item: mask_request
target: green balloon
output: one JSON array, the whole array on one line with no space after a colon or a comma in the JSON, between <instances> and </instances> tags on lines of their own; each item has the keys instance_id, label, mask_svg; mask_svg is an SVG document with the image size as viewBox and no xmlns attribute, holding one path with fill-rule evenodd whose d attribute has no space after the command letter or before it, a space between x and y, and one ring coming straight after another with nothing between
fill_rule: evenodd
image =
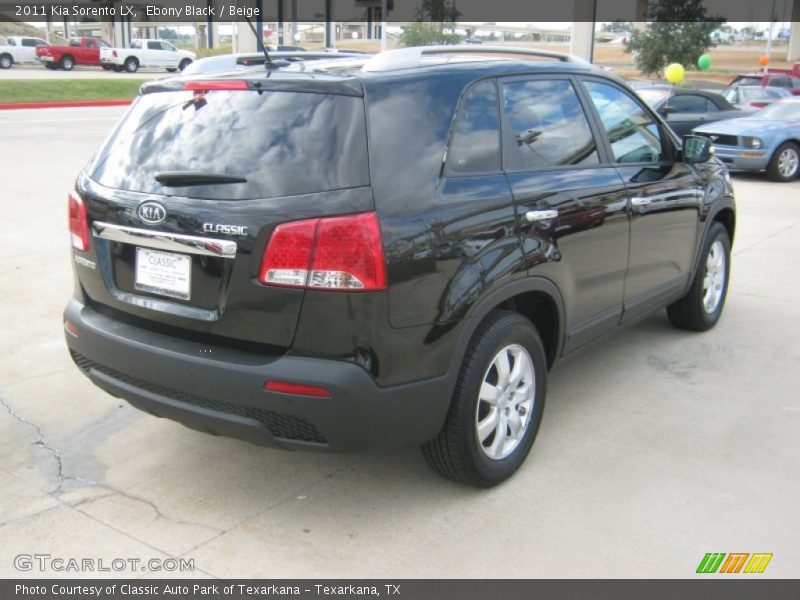
<instances>
[{"instance_id":1,"label":"green balloon","mask_svg":"<svg viewBox=\"0 0 800 600\"><path fill-rule=\"evenodd\" d=\"M706 54L702 54L699 58L697 63L700 70L707 70L711 65L712 61L710 55Z\"/></svg>"}]
</instances>

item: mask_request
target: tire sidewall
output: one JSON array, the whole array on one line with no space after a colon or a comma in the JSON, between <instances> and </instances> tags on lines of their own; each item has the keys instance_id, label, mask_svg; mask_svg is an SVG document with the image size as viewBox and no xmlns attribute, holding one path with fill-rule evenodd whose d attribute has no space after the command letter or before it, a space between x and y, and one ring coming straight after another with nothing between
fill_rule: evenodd
<instances>
[{"instance_id":1,"label":"tire sidewall","mask_svg":"<svg viewBox=\"0 0 800 600\"><path fill-rule=\"evenodd\" d=\"M180 61L178 68L179 71L182 71L193 62L189 59L184 59Z\"/></svg>"},{"instance_id":2,"label":"tire sidewall","mask_svg":"<svg viewBox=\"0 0 800 600\"><path fill-rule=\"evenodd\" d=\"M137 60L133 58L127 58L123 66L124 70L129 73L135 73L138 69L139 65Z\"/></svg>"},{"instance_id":3,"label":"tire sidewall","mask_svg":"<svg viewBox=\"0 0 800 600\"><path fill-rule=\"evenodd\" d=\"M72 70L74 66L74 62L71 58L67 57L66 57L62 59L62 68L67 71L68 71Z\"/></svg>"},{"instance_id":4,"label":"tire sidewall","mask_svg":"<svg viewBox=\"0 0 800 600\"><path fill-rule=\"evenodd\" d=\"M5 69L10 69L13 64L13 59L12 59L8 56L4 55L0 60L0 68Z\"/></svg>"},{"instance_id":5,"label":"tire sidewall","mask_svg":"<svg viewBox=\"0 0 800 600\"><path fill-rule=\"evenodd\" d=\"M709 232L704 248L698 270L697 277L697 301L699 302L701 314L708 327L712 326L719 320L725 304L728 289L731 263L730 258L731 249L729 237L726 229L721 224L716 223ZM718 240L722 243L725 253L725 273L722 294L718 305L713 313L707 313L703 305L703 282L706 272L706 266L708 255L713 244Z\"/></svg>"},{"instance_id":6,"label":"tire sidewall","mask_svg":"<svg viewBox=\"0 0 800 600\"><path fill-rule=\"evenodd\" d=\"M472 356L465 367L470 369L461 392L464 396L464 409L461 413L462 421L459 425L467 445L466 451L479 479L487 485L493 485L506 479L518 469L528 454L536 436L541 422L546 392L546 361L541 342L532 324L523 317L516 315L516 319L502 320L502 326L489 331L489 343L483 346ZM499 460L494 460L488 457L479 446L476 429L476 412L479 400L479 391L485 375L493 359L502 348L511 344L518 344L527 350L533 363L535 379L535 395L530 420L523 439L509 456Z\"/></svg>"}]
</instances>

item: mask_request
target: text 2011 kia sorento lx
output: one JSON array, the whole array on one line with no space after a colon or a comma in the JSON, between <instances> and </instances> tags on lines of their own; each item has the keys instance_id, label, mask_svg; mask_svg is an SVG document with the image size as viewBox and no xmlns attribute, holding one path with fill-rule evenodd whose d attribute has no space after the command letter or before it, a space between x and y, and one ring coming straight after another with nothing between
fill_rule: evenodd
<instances>
[{"instance_id":1,"label":"text 2011 kia sorento lx","mask_svg":"<svg viewBox=\"0 0 800 600\"><path fill-rule=\"evenodd\" d=\"M143 410L202 431L284 448L346 451L421 443L428 461L441 475L476 486L492 486L511 476L527 456L541 422L548 370L556 360L619 328L665 307L676 327L705 331L719 320L726 294L736 210L728 173L702 137L680 139L619 79L589 65L562 55L472 46L398 50L363 59L341 59L266 69L259 67L209 79L180 78L146 84L131 108L80 175L68 198L76 290L64 314L67 344L75 362L97 386Z\"/></svg>"}]
</instances>

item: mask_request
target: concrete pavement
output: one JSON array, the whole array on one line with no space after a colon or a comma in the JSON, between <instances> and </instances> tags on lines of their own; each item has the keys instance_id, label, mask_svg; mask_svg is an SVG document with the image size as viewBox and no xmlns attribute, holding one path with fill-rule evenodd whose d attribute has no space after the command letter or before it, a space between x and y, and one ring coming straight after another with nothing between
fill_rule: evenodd
<instances>
[{"instance_id":1,"label":"concrete pavement","mask_svg":"<svg viewBox=\"0 0 800 600\"><path fill-rule=\"evenodd\" d=\"M0 267L3 279L0 301L0 539L0 577L59 577L58 571L17 571L13 557L23 553L82 558L194 559L195 572L154 574L233 577L692 577L705 552L773 552L765 577L799 577L797 525L800 521L800 320L800 183L773 184L758 176L736 178L739 212L728 305L717 328L703 335L679 332L660 314L569 361L551 373L543 424L532 452L519 474L498 489L477 491L446 482L430 472L417 448L363 457L281 452L202 434L136 411L93 386L70 361L63 340L61 312L71 292L72 280L66 218L66 191L124 108L17 111L0 114L0 178L3 182L3 217L0 221ZM125 569L118 573L86 572L84 576L139 576L151 573Z\"/></svg>"}]
</instances>

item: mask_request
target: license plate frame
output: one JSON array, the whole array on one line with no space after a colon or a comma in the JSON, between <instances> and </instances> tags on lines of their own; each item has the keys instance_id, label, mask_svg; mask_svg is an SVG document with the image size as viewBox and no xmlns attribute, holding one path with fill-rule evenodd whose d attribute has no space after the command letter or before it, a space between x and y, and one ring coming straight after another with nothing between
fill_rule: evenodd
<instances>
[{"instance_id":1,"label":"license plate frame","mask_svg":"<svg viewBox=\"0 0 800 600\"><path fill-rule=\"evenodd\" d=\"M134 287L137 291L141 291L173 299L187 301L191 299L191 280L192 256L137 246L135 252Z\"/></svg>"}]
</instances>

